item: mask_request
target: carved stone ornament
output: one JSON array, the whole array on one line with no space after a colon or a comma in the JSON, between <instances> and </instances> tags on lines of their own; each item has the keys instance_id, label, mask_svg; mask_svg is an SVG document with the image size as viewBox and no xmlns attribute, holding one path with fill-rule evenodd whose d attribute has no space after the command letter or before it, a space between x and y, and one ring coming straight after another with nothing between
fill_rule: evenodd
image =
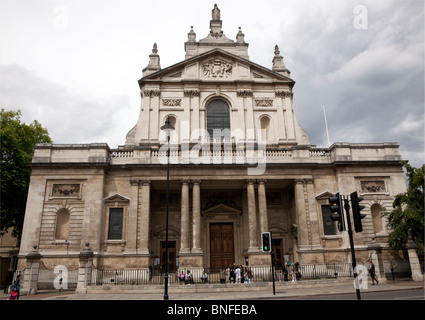
<instances>
[{"instance_id":1,"label":"carved stone ornament","mask_svg":"<svg viewBox=\"0 0 425 320\"><path fill-rule=\"evenodd\" d=\"M144 89L144 87L141 91L141 96L144 97L151 97L149 98L155 97L159 97L160 95L160 91L158 90L152 90Z\"/></svg>"},{"instance_id":2,"label":"carved stone ornament","mask_svg":"<svg viewBox=\"0 0 425 320\"><path fill-rule=\"evenodd\" d=\"M276 90L275 95L276 97L285 98L289 97L290 98L292 99L293 97L293 93L288 91L279 91L281 90L277 91Z\"/></svg>"},{"instance_id":3,"label":"carved stone ornament","mask_svg":"<svg viewBox=\"0 0 425 320\"><path fill-rule=\"evenodd\" d=\"M162 99L162 102L163 106L181 106L181 99Z\"/></svg>"},{"instance_id":4,"label":"carved stone ornament","mask_svg":"<svg viewBox=\"0 0 425 320\"><path fill-rule=\"evenodd\" d=\"M52 196L55 197L78 197L80 193L80 184L53 184L52 191Z\"/></svg>"},{"instance_id":5,"label":"carved stone ornament","mask_svg":"<svg viewBox=\"0 0 425 320\"><path fill-rule=\"evenodd\" d=\"M253 94L252 90L237 90L237 96L240 97L252 97L253 95Z\"/></svg>"},{"instance_id":6,"label":"carved stone ornament","mask_svg":"<svg viewBox=\"0 0 425 320\"><path fill-rule=\"evenodd\" d=\"M222 61L218 59L216 59L202 65L202 72L205 77L212 78L231 78L232 76L232 64Z\"/></svg>"},{"instance_id":7,"label":"carved stone ornament","mask_svg":"<svg viewBox=\"0 0 425 320\"><path fill-rule=\"evenodd\" d=\"M184 97L188 97L190 98L195 97L199 97L200 95L200 91L198 90L184 90Z\"/></svg>"},{"instance_id":8,"label":"carved stone ornament","mask_svg":"<svg viewBox=\"0 0 425 320\"><path fill-rule=\"evenodd\" d=\"M273 100L270 100L263 99L259 100L255 100L255 105L258 107L272 107L273 105Z\"/></svg>"},{"instance_id":9,"label":"carved stone ornament","mask_svg":"<svg viewBox=\"0 0 425 320\"><path fill-rule=\"evenodd\" d=\"M376 193L381 192L379 193L386 192L385 183L385 181L381 180L379 181L361 181L360 186L361 184L361 192L364 193Z\"/></svg>"}]
</instances>

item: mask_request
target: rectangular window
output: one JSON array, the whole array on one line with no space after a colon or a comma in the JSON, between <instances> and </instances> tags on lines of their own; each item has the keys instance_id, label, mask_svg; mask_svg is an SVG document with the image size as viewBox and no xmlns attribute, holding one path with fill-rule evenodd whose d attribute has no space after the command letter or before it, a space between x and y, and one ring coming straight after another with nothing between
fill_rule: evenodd
<instances>
[{"instance_id":1,"label":"rectangular window","mask_svg":"<svg viewBox=\"0 0 425 320\"><path fill-rule=\"evenodd\" d=\"M331 220L331 215L333 214L330 210L330 205L322 205L322 214L324 233L326 235L336 235L336 229L335 222Z\"/></svg>"},{"instance_id":2,"label":"rectangular window","mask_svg":"<svg viewBox=\"0 0 425 320\"><path fill-rule=\"evenodd\" d=\"M109 220L108 239L111 240L121 240L122 238L123 222L123 208L110 208L109 216Z\"/></svg>"}]
</instances>

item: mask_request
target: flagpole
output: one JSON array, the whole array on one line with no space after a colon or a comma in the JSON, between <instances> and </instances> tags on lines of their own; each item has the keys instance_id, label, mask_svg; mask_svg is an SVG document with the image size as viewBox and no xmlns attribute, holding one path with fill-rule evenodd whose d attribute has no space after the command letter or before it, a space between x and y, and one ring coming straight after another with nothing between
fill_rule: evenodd
<instances>
[{"instance_id":1,"label":"flagpole","mask_svg":"<svg viewBox=\"0 0 425 320\"><path fill-rule=\"evenodd\" d=\"M324 117L326 130L328 143L328 147L330 147L329 131L328 130L327 119L326 114L325 105L323 102L323 107Z\"/></svg>"}]
</instances>

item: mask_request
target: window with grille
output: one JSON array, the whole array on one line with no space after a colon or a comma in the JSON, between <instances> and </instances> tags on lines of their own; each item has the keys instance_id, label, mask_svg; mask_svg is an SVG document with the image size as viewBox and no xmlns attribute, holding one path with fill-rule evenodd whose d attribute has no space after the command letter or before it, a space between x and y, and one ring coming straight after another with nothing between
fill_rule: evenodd
<instances>
[{"instance_id":1,"label":"window with grille","mask_svg":"<svg viewBox=\"0 0 425 320\"><path fill-rule=\"evenodd\" d=\"M123 222L123 208L110 208L109 217L108 239L111 240L121 240L122 238Z\"/></svg>"},{"instance_id":2,"label":"window with grille","mask_svg":"<svg viewBox=\"0 0 425 320\"><path fill-rule=\"evenodd\" d=\"M322 205L322 214L324 234L327 235L336 235L336 229L335 222L331 220L331 215L333 214L330 209L330 205Z\"/></svg>"},{"instance_id":3,"label":"window with grille","mask_svg":"<svg viewBox=\"0 0 425 320\"><path fill-rule=\"evenodd\" d=\"M210 138L215 140L225 138L230 138L230 112L228 104L222 100L213 100L208 104L207 109L207 130Z\"/></svg>"}]
</instances>

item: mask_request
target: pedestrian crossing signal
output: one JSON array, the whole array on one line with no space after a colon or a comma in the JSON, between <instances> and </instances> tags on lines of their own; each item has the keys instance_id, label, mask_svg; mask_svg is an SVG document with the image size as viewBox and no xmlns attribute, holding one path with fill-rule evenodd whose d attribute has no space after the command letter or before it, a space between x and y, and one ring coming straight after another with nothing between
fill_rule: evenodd
<instances>
[{"instance_id":1,"label":"pedestrian crossing signal","mask_svg":"<svg viewBox=\"0 0 425 320\"><path fill-rule=\"evenodd\" d=\"M269 232L263 232L262 235L262 251L265 252L271 252L271 233Z\"/></svg>"}]
</instances>

